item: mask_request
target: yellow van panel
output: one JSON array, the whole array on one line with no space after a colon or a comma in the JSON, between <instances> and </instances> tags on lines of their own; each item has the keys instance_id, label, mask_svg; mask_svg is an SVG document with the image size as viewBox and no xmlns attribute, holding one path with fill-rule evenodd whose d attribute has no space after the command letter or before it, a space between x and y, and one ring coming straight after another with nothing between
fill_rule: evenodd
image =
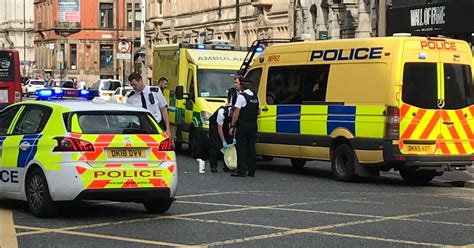
<instances>
[{"instance_id":1,"label":"yellow van panel","mask_svg":"<svg viewBox=\"0 0 474 248\"><path fill-rule=\"evenodd\" d=\"M327 134L327 114L328 106L322 105L302 105L301 107L300 130L300 134L305 135L323 135L323 136Z\"/></svg>"}]
</instances>

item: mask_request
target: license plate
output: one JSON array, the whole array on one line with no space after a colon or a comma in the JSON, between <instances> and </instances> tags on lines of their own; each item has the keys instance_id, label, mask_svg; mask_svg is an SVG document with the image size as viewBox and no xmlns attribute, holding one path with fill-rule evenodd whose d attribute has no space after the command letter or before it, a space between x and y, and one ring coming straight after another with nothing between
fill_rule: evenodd
<instances>
[{"instance_id":1,"label":"license plate","mask_svg":"<svg viewBox=\"0 0 474 248\"><path fill-rule=\"evenodd\" d=\"M107 157L112 158L146 158L146 149L117 148L111 148L113 149L108 149L106 150L107 154Z\"/></svg>"},{"instance_id":2,"label":"license plate","mask_svg":"<svg viewBox=\"0 0 474 248\"><path fill-rule=\"evenodd\" d=\"M435 148L435 145L406 145L405 149L406 151L411 153L415 152L424 153L433 153Z\"/></svg>"}]
</instances>

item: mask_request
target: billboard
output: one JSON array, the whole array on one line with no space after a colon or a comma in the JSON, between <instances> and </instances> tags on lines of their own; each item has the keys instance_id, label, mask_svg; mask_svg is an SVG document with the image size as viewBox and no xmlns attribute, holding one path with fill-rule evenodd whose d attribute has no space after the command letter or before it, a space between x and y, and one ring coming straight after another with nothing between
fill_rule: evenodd
<instances>
[{"instance_id":1,"label":"billboard","mask_svg":"<svg viewBox=\"0 0 474 248\"><path fill-rule=\"evenodd\" d=\"M59 18L59 22L62 23L79 23L80 21L80 0L58 0Z\"/></svg>"}]
</instances>

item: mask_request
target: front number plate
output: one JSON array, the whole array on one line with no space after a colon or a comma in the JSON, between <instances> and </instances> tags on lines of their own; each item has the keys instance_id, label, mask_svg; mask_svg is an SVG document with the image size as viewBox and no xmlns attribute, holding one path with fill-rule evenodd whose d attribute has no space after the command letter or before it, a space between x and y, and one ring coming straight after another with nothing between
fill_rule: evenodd
<instances>
[{"instance_id":1,"label":"front number plate","mask_svg":"<svg viewBox=\"0 0 474 248\"><path fill-rule=\"evenodd\" d=\"M107 155L107 157L112 158L146 158L146 149L140 149L120 148L112 148L110 149L106 149Z\"/></svg>"}]
</instances>

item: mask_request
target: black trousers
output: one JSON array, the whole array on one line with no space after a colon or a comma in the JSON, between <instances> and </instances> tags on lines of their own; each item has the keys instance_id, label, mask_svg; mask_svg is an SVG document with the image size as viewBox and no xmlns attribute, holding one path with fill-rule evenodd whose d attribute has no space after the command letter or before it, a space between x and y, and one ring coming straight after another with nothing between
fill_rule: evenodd
<instances>
[{"instance_id":1,"label":"black trousers","mask_svg":"<svg viewBox=\"0 0 474 248\"><path fill-rule=\"evenodd\" d=\"M222 143L217 132L210 131L210 147L209 152L210 168L213 169L217 169L217 167L219 156L220 150L223 148Z\"/></svg>"},{"instance_id":2,"label":"black trousers","mask_svg":"<svg viewBox=\"0 0 474 248\"><path fill-rule=\"evenodd\" d=\"M256 149L255 149L257 129L257 125L256 121L254 122L239 122L236 132L236 136L237 162L238 166L237 167L238 174L245 175L247 171L251 174L255 173L256 161Z\"/></svg>"}]
</instances>

